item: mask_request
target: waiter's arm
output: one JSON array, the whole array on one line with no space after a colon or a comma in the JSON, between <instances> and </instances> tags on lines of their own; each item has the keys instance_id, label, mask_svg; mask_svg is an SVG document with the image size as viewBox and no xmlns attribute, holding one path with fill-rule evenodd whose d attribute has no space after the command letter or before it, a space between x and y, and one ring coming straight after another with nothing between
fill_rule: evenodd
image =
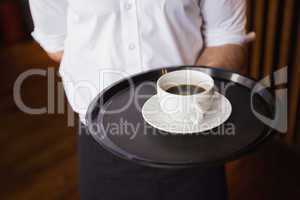
<instances>
[{"instance_id":1,"label":"waiter's arm","mask_svg":"<svg viewBox=\"0 0 300 200\"><path fill-rule=\"evenodd\" d=\"M217 67L224 67L222 68L243 72L245 71L247 54L244 45L255 36L253 34L247 35L245 30L246 22L246 0L202 0L200 5L203 21L203 26L202 31L204 39L204 43L205 47L198 59L196 64Z\"/></svg>"},{"instance_id":2,"label":"waiter's arm","mask_svg":"<svg viewBox=\"0 0 300 200\"><path fill-rule=\"evenodd\" d=\"M29 0L31 12L33 18L34 24L34 30L32 34L34 38L48 54L52 59L58 62L61 60L64 48L64 43L66 36L66 23L67 4L67 0Z\"/></svg>"},{"instance_id":3,"label":"waiter's arm","mask_svg":"<svg viewBox=\"0 0 300 200\"><path fill-rule=\"evenodd\" d=\"M205 48L198 60L196 65L200 65L214 67L222 67L222 68L240 72L245 74L246 69L247 55L245 47L241 46L242 45L230 44L226 44L228 45L224 45L216 47L209 47Z\"/></svg>"}]
</instances>

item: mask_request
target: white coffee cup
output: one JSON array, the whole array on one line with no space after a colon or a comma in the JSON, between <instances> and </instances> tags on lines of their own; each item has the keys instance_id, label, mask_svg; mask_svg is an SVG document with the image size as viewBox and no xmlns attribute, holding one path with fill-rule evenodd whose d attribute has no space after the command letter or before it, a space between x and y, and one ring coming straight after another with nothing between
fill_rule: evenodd
<instances>
[{"instance_id":1,"label":"white coffee cup","mask_svg":"<svg viewBox=\"0 0 300 200\"><path fill-rule=\"evenodd\" d=\"M211 76L199 71L193 70L179 70L177 71L171 72L161 76L157 82L157 93L159 101L160 106L163 112L169 114L172 119L179 122L188 122L199 123L203 118L206 112L210 110L212 103L212 99L214 92L214 81ZM167 90L174 86L178 86L179 85L192 85L200 87L204 89L204 92L188 95L175 94L167 92Z\"/></svg>"}]
</instances>

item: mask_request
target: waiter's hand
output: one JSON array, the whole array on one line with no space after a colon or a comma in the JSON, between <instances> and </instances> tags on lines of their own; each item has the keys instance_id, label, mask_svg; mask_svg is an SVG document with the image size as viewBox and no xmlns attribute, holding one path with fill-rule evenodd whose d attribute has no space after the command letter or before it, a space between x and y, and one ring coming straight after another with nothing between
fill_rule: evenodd
<instances>
[{"instance_id":1,"label":"waiter's hand","mask_svg":"<svg viewBox=\"0 0 300 200\"><path fill-rule=\"evenodd\" d=\"M64 52L65 51L58 51L60 52L55 52L53 53L47 52L48 56L54 61L60 63L62 59Z\"/></svg>"}]
</instances>

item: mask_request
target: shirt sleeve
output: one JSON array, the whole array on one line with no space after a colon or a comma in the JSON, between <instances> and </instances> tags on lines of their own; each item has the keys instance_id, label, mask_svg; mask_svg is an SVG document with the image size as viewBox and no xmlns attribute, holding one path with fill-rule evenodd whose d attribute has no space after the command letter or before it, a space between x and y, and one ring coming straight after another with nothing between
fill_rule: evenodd
<instances>
[{"instance_id":1,"label":"shirt sleeve","mask_svg":"<svg viewBox=\"0 0 300 200\"><path fill-rule=\"evenodd\" d=\"M242 44L247 42L249 38L248 37L245 30L246 24L246 0L201 0L200 7L201 5L201 12L203 20L203 30L202 28L205 44L207 46L217 46L227 44Z\"/></svg>"},{"instance_id":2,"label":"shirt sleeve","mask_svg":"<svg viewBox=\"0 0 300 200\"><path fill-rule=\"evenodd\" d=\"M64 42L66 35L66 28L67 30L66 24L67 0L29 0L30 8L34 24L34 30L32 33L33 38L40 44L42 48L49 52L55 52L60 51L64 49Z\"/></svg>"}]
</instances>

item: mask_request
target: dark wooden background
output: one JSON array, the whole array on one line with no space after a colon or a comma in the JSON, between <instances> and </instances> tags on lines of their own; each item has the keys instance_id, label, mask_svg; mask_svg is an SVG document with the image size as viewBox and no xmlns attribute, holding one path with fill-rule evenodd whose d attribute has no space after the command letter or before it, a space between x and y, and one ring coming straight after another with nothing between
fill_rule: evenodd
<instances>
[{"instance_id":1,"label":"dark wooden background","mask_svg":"<svg viewBox=\"0 0 300 200\"><path fill-rule=\"evenodd\" d=\"M289 68L289 82L288 86L289 92L289 113L288 134L286 138L286 142L291 143L299 143L299 129L297 125L299 121L299 89L300 83L299 79L300 69L300 63L299 59L300 55L300 26L299 15L300 9L299 0L247 0L248 4L248 30L254 30L257 36L255 42L249 46L249 75L254 78L260 79L283 67L288 66Z\"/></svg>"}]
</instances>

